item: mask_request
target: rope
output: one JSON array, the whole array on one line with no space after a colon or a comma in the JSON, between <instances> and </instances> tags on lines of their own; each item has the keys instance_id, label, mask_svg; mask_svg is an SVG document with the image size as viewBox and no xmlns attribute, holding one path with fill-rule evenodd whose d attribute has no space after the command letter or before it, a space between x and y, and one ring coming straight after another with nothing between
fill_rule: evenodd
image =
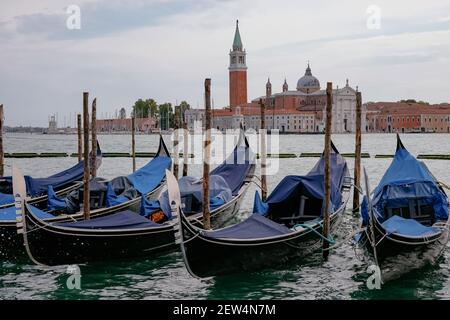
<instances>
[{"instance_id":1,"label":"rope","mask_svg":"<svg viewBox=\"0 0 450 320\"><path fill-rule=\"evenodd\" d=\"M256 185L259 189L263 190L262 186L259 184L254 180L251 181L251 182ZM253 177L260 182L261 182L261 179L259 177L255 176ZM267 187L265 191L267 192Z\"/></svg>"},{"instance_id":2,"label":"rope","mask_svg":"<svg viewBox=\"0 0 450 320\"><path fill-rule=\"evenodd\" d=\"M450 190L450 187L446 184L444 182L438 181L438 183L441 187L446 189L449 190Z\"/></svg>"},{"instance_id":3,"label":"rope","mask_svg":"<svg viewBox=\"0 0 450 320\"><path fill-rule=\"evenodd\" d=\"M299 227L301 227L306 228L312 231L325 241L330 242L328 243L333 244L335 243L334 239L330 238L332 239L327 238L324 236L319 232L312 227L306 224L298 224L294 225L294 228ZM318 224L321 226L322 226L322 223Z\"/></svg>"},{"instance_id":4,"label":"rope","mask_svg":"<svg viewBox=\"0 0 450 320\"><path fill-rule=\"evenodd\" d=\"M353 238L355 235L361 232L366 230L366 228L359 228L351 233L348 237L337 243L336 243L332 246L326 249L322 249L325 250L323 251L330 250L334 249L342 245Z\"/></svg>"}]
</instances>

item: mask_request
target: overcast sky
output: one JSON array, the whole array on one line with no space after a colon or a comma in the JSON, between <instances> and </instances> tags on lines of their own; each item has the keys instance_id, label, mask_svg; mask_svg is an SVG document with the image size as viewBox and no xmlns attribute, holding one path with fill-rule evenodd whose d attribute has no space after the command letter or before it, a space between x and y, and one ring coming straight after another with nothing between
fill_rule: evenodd
<instances>
[{"instance_id":1,"label":"overcast sky","mask_svg":"<svg viewBox=\"0 0 450 320\"><path fill-rule=\"evenodd\" d=\"M83 90L98 98L98 118L112 113L125 106L128 113L137 98L155 98L159 103L186 100L194 107L203 105L203 79L212 77L214 105L218 108L228 104L228 54L232 44L236 19L239 19L242 41L247 52L249 100L264 94L267 77L271 78L274 92L280 92L285 76L291 89L295 88L298 78L303 76L307 61L311 61L312 72L321 82L323 88L328 80L342 87L347 77L353 87L359 86L365 101L395 101L405 98L414 98L436 103L450 100L450 2L446 0L382 0L315 1L291 0L127 0L2 0L0 4L0 103L5 105L6 125L33 125L46 126L50 113L58 113L59 125L74 123L74 113L81 111ZM81 30L69 30L65 24L69 16L66 12L68 5L78 5L81 10ZM376 30L376 17L367 12L368 6L376 5L381 11L380 28Z\"/></svg>"}]
</instances>

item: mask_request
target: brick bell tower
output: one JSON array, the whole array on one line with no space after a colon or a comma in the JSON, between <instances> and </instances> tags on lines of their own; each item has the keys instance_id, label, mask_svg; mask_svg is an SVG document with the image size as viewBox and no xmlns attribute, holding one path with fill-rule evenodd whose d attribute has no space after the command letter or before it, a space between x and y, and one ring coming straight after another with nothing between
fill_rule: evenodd
<instances>
[{"instance_id":1,"label":"brick bell tower","mask_svg":"<svg viewBox=\"0 0 450 320\"><path fill-rule=\"evenodd\" d=\"M229 75L229 88L230 106L233 107L247 103L247 74L246 57L246 53L243 47L240 35L238 21L236 23L236 29L232 49L229 54L230 58Z\"/></svg>"}]
</instances>

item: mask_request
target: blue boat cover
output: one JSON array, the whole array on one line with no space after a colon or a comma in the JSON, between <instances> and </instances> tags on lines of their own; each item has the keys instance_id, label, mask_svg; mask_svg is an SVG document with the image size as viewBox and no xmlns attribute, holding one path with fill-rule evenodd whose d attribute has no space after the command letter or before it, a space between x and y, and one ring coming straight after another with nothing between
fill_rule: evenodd
<instances>
[{"instance_id":1,"label":"blue boat cover","mask_svg":"<svg viewBox=\"0 0 450 320\"><path fill-rule=\"evenodd\" d=\"M0 221L16 221L16 209L14 205L11 206L6 208L4 208L0 209ZM33 212L35 216L36 216L40 219L43 219L54 218L54 215L51 214L43 211L31 205L28 205L29 208L33 208Z\"/></svg>"},{"instance_id":2,"label":"blue boat cover","mask_svg":"<svg viewBox=\"0 0 450 320\"><path fill-rule=\"evenodd\" d=\"M363 222L362 226L364 227L368 225L370 220L369 207L367 195L364 195L363 200L361 204L361 210L360 212Z\"/></svg>"},{"instance_id":3,"label":"blue boat cover","mask_svg":"<svg viewBox=\"0 0 450 320\"><path fill-rule=\"evenodd\" d=\"M67 205L64 199L59 198L56 194L52 186L50 184L48 187L47 196L48 194L47 204L47 208L49 211L56 210L64 209L68 206Z\"/></svg>"},{"instance_id":4,"label":"blue boat cover","mask_svg":"<svg viewBox=\"0 0 450 320\"><path fill-rule=\"evenodd\" d=\"M231 200L233 196L237 195L249 173L255 160L255 156L242 133L241 134L240 141L233 151L223 163L210 172L210 179L209 183L210 191L210 209L213 210L223 205ZM178 181L180 190L182 205L189 213L200 212L202 204L202 185L201 181L194 177L183 177ZM169 220L172 218L167 190L161 194L160 199L151 201L143 199L141 203L141 215L146 216L161 209ZM191 204L191 211L187 207L187 203ZM246 145L242 145L244 141Z\"/></svg>"},{"instance_id":5,"label":"blue boat cover","mask_svg":"<svg viewBox=\"0 0 450 320\"><path fill-rule=\"evenodd\" d=\"M161 155L156 157L146 165L127 177L132 183L135 189L140 193L144 195L154 190L157 186L161 184L165 176L165 170L171 168L172 161L170 157Z\"/></svg>"},{"instance_id":6,"label":"blue boat cover","mask_svg":"<svg viewBox=\"0 0 450 320\"><path fill-rule=\"evenodd\" d=\"M269 237L282 235L292 233L292 230L265 217L257 215L251 215L249 218L238 224L222 229L215 231L204 231L203 234L208 237L212 238L245 239L265 238Z\"/></svg>"},{"instance_id":7,"label":"blue boat cover","mask_svg":"<svg viewBox=\"0 0 450 320\"><path fill-rule=\"evenodd\" d=\"M0 192L0 205L13 204L15 200L14 201L14 196L11 194L5 194Z\"/></svg>"},{"instance_id":8,"label":"blue boat cover","mask_svg":"<svg viewBox=\"0 0 450 320\"><path fill-rule=\"evenodd\" d=\"M132 229L149 228L158 227L162 225L153 222L146 218L141 216L133 211L127 210L120 212L103 217L93 218L89 220L85 220L74 222L56 223L55 225L68 228L87 229L105 230L120 229Z\"/></svg>"},{"instance_id":9,"label":"blue boat cover","mask_svg":"<svg viewBox=\"0 0 450 320\"><path fill-rule=\"evenodd\" d=\"M263 201L258 191L255 192L255 193L253 209L253 213L255 213L261 215L266 215L269 209L269 208L268 204Z\"/></svg>"},{"instance_id":10,"label":"blue boat cover","mask_svg":"<svg viewBox=\"0 0 450 320\"><path fill-rule=\"evenodd\" d=\"M191 209L197 209L201 210L203 198L202 182L196 178L188 176L179 179L178 183L179 185L182 207L187 213L200 212L200 211ZM232 200L232 192L224 178L219 175L211 175L209 180L210 200L210 209L213 210ZM150 201L144 198L141 203L141 215L146 216L156 211L162 210L167 218L170 220L172 218L169 199L167 190L166 189L157 200ZM187 208L189 202L191 204L191 208Z\"/></svg>"},{"instance_id":11,"label":"blue boat cover","mask_svg":"<svg viewBox=\"0 0 450 320\"><path fill-rule=\"evenodd\" d=\"M81 180L83 176L84 172L84 159L72 167L68 169L46 178L33 178L29 176L25 176L26 187L27 189L27 194L32 197L37 197L43 195L45 195L50 185L55 189L59 189L69 185L76 181ZM102 153L99 145L97 141L97 161L96 166L99 167L101 163L102 159Z\"/></svg>"},{"instance_id":12,"label":"blue boat cover","mask_svg":"<svg viewBox=\"0 0 450 320\"><path fill-rule=\"evenodd\" d=\"M124 195L117 195L114 190L113 186L111 182L108 182L107 186L106 197L106 207L110 207L124 203L130 200L132 200Z\"/></svg>"},{"instance_id":13,"label":"blue boat cover","mask_svg":"<svg viewBox=\"0 0 450 320\"><path fill-rule=\"evenodd\" d=\"M399 234L403 236L418 237L427 237L435 235L441 233L440 229L433 227L429 227L425 226L413 219L406 219L396 215L395 215L382 223L382 227L390 234L394 233Z\"/></svg>"},{"instance_id":14,"label":"blue boat cover","mask_svg":"<svg viewBox=\"0 0 450 320\"><path fill-rule=\"evenodd\" d=\"M270 213L272 215L287 214L291 214L298 211L299 201L301 195L305 196L311 199L319 200L323 201L324 195L324 168L325 160L323 154L321 158L307 175L303 176L297 176L291 175L284 178L272 192L264 204L260 199L258 194L255 195L255 199L253 211L254 213L266 216ZM347 164L345 160L339 153L333 152L331 155L330 172L331 176L331 210L333 211L341 205L342 199L341 192L345 177L349 175Z\"/></svg>"},{"instance_id":15,"label":"blue boat cover","mask_svg":"<svg viewBox=\"0 0 450 320\"><path fill-rule=\"evenodd\" d=\"M224 178L232 192L233 196L237 195L244 182L255 160L254 154L248 146L237 145L233 151L223 163L211 171L211 175L219 175Z\"/></svg>"},{"instance_id":16,"label":"blue boat cover","mask_svg":"<svg viewBox=\"0 0 450 320\"><path fill-rule=\"evenodd\" d=\"M446 195L439 187L436 180L430 173L427 168L406 150L400 142L401 147L397 149L394 159L382 178L379 184L374 191L373 200L373 206L376 210L377 217L381 222L386 219L385 212L386 207L398 208L399 207L408 207L410 199L420 199L421 203L425 205L430 205L433 207L436 220L447 220L449 215L448 204L448 199Z\"/></svg>"},{"instance_id":17,"label":"blue boat cover","mask_svg":"<svg viewBox=\"0 0 450 320\"><path fill-rule=\"evenodd\" d=\"M42 220L43 220L51 218L55 218L55 216L49 213L39 209L32 205L28 204L26 204L27 207L29 211L33 213L33 215ZM15 217L10 220L15 219L13 220L17 219ZM15 208L14 206L11 208Z\"/></svg>"},{"instance_id":18,"label":"blue boat cover","mask_svg":"<svg viewBox=\"0 0 450 320\"><path fill-rule=\"evenodd\" d=\"M72 167L68 169L56 174L46 178L33 178L29 176L25 176L25 180L26 184L27 192L31 197L35 197L43 195L47 192L49 184L54 188L58 188L63 187L76 181L82 179L84 171L84 161L80 161L79 163Z\"/></svg>"}]
</instances>

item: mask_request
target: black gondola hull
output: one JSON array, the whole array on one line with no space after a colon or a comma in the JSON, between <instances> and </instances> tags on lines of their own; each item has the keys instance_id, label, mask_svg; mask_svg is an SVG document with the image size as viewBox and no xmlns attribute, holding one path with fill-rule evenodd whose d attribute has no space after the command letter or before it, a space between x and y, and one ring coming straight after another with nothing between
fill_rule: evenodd
<instances>
[{"instance_id":1,"label":"black gondola hull","mask_svg":"<svg viewBox=\"0 0 450 320\"><path fill-rule=\"evenodd\" d=\"M63 234L60 229L39 225L38 221L28 217L27 228L37 228L28 234L28 238L30 254L36 262L46 265L57 265L74 264L115 260L122 260L134 257L141 257L168 250L175 248L173 228L170 226L158 228L141 230L130 230L106 232L87 230L65 229Z\"/></svg>"},{"instance_id":2,"label":"black gondola hull","mask_svg":"<svg viewBox=\"0 0 450 320\"><path fill-rule=\"evenodd\" d=\"M182 249L187 269L193 276L202 278L226 274L252 271L268 267L281 265L294 260L300 259L313 253L322 247L322 239L317 233L322 234L322 229L319 224L314 227L315 232L309 229L304 229L304 231L281 237L269 239L262 239L251 241L245 241L221 239L214 239L202 236L183 216L181 222L183 235L182 240ZM334 233L338 226L345 208L345 204L339 210L331 216L331 233Z\"/></svg>"},{"instance_id":3,"label":"black gondola hull","mask_svg":"<svg viewBox=\"0 0 450 320\"><path fill-rule=\"evenodd\" d=\"M150 256L159 253L170 251L177 248L175 238L174 222L170 222L167 226L156 228L148 228L141 230L125 230L115 229L111 231L101 230L88 230L69 228L63 228L46 223L38 219L26 211L26 229L31 232L27 232L27 238L29 254L35 262L46 265L58 265L99 262L113 260L120 260ZM242 188L242 192L231 201L222 207L212 212L212 226L222 225L223 221L227 221L237 213L243 198L250 184L248 181ZM198 215L190 218L194 224L201 225L195 221L202 221Z\"/></svg>"},{"instance_id":4,"label":"black gondola hull","mask_svg":"<svg viewBox=\"0 0 450 320\"><path fill-rule=\"evenodd\" d=\"M23 244L23 236L17 233L16 221L0 221L0 259L5 259L9 260L22 259L26 254ZM98 217L112 214L122 210L129 210L139 212L140 208L140 197L139 197L123 204L108 208L104 208L92 211L91 213L92 217ZM54 218L46 220L47 222L52 223L78 221L83 220L84 218L83 214L80 213L69 216L58 216ZM165 184L161 184L147 196L151 200L158 198ZM29 203L35 205L34 200Z\"/></svg>"},{"instance_id":5,"label":"black gondola hull","mask_svg":"<svg viewBox=\"0 0 450 320\"><path fill-rule=\"evenodd\" d=\"M420 237L416 238L409 238L396 234L387 234L379 222L374 219L375 224L376 254L378 262L382 275L383 281L390 281L398 278L408 272L421 268L426 265L434 262L442 253L445 248L448 241L449 231L445 227L441 233L432 237L424 238ZM364 244L366 250L372 258L374 255L373 248L369 239L368 230L363 233L360 242Z\"/></svg>"}]
</instances>

